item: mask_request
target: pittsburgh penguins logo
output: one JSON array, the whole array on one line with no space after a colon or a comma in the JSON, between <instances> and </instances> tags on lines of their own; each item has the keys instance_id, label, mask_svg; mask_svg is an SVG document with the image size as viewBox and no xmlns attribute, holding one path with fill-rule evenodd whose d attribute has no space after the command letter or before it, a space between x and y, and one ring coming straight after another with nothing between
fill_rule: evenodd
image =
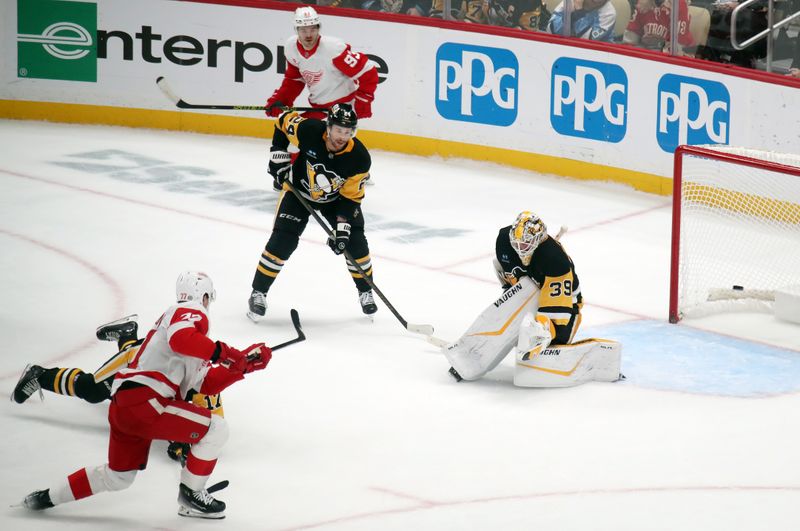
<instances>
[{"instance_id":1,"label":"pittsburgh penguins logo","mask_svg":"<svg viewBox=\"0 0 800 531\"><path fill-rule=\"evenodd\" d=\"M344 185L345 179L333 172L329 170L322 164L313 164L307 161L306 165L308 182L303 182L313 200L328 200L332 199L331 195L338 194L338 190Z\"/></svg>"}]
</instances>

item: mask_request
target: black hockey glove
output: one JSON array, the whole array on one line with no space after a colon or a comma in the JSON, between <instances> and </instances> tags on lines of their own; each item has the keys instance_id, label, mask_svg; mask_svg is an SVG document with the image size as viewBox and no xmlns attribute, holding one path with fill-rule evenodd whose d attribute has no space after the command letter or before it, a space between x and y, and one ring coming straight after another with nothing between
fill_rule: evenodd
<instances>
[{"instance_id":1,"label":"black hockey glove","mask_svg":"<svg viewBox=\"0 0 800 531\"><path fill-rule=\"evenodd\" d=\"M281 191L283 187L283 183L289 179L291 175L291 155L285 151L271 151L270 160L268 167L268 172L273 178L273 187L275 191Z\"/></svg>"},{"instance_id":2,"label":"black hockey glove","mask_svg":"<svg viewBox=\"0 0 800 531\"><path fill-rule=\"evenodd\" d=\"M333 232L333 236L329 236L328 240L328 244L335 254L339 255L343 253L349 241L351 228L350 224L345 222L337 222L336 228Z\"/></svg>"}]
</instances>

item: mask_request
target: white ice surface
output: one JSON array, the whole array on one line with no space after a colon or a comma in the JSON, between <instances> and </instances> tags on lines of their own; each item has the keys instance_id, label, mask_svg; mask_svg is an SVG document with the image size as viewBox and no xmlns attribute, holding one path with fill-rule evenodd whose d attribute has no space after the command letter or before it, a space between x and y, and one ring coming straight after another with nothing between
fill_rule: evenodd
<instances>
[{"instance_id":1,"label":"white ice surface","mask_svg":"<svg viewBox=\"0 0 800 531\"><path fill-rule=\"evenodd\" d=\"M97 324L136 311L145 330L172 303L175 276L183 269L204 269L214 279L219 298L212 308L212 336L242 347L262 339L272 345L290 337L289 309L298 308L309 340L275 354L270 367L223 393L231 436L212 479L232 481L218 496L228 504L227 519L216 523L181 518L176 513L178 467L167 459L162 441L154 444L148 468L126 492L105 494L36 514L9 506L81 467L104 463L107 443L106 404L96 405L47 393L43 403L36 396L23 405L2 401L0 525L1 530L265 529L388 530L498 529L587 530L795 530L800 523L800 396L796 391L758 399L654 389L628 382L549 390L514 389L509 359L482 381L457 384L449 377L444 357L419 337L406 333L383 304L373 324L363 317L343 261L331 253L313 220L269 295L269 320L256 326L244 317L254 267L268 236L273 209L242 206L257 190L270 197L264 141L130 129L0 121L0 338L0 385L8 395L26 363L81 367L91 372L113 352L113 346L93 339ZM406 320L434 324L438 336L455 339L499 292L491 265L495 233L521 210L536 209L554 234L562 223L571 229L562 240L575 262L586 299L583 330L666 317L668 296L670 200L611 184L564 180L489 164L424 159L374 151L375 187L368 187L364 207L376 281ZM800 352L800 329L765 316L737 315L703 319L691 325L723 333L706 348L735 337ZM669 330L652 342L662 344L666 361L677 355ZM436 229L461 229L461 234L426 239ZM636 359L636 348L623 348L623 358Z\"/></svg>"}]
</instances>

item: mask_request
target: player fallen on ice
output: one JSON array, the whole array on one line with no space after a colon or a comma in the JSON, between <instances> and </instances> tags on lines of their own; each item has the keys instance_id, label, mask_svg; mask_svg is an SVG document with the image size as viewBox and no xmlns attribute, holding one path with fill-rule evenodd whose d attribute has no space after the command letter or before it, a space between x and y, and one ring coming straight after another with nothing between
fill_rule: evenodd
<instances>
[{"instance_id":1,"label":"player fallen on ice","mask_svg":"<svg viewBox=\"0 0 800 531\"><path fill-rule=\"evenodd\" d=\"M27 365L13 391L11 398L15 403L22 404L38 391L43 400L42 391L78 398L93 404L100 403L111 398L111 390L114 377L120 370L128 366L136 358L144 338L138 338L137 314L133 314L99 326L95 334L100 341L117 341L118 351L92 373L88 373L77 367L45 367L35 364ZM221 394L207 395L192 392L187 398L197 405L205 407L214 414L224 416ZM166 452L170 458L185 465L189 447L188 443L171 441Z\"/></svg>"},{"instance_id":2,"label":"player fallen on ice","mask_svg":"<svg viewBox=\"0 0 800 531\"><path fill-rule=\"evenodd\" d=\"M346 249L368 277L372 278L372 267L368 244L364 231L364 218L361 206L364 195L364 186L369 177L371 161L367 148L356 138L357 115L350 105L342 103L333 106L326 121L301 117L297 112L287 111L278 118L273 135L269 171L274 180L273 186L280 194L272 231L255 271L247 316L256 322L265 316L267 293L285 264L297 247L300 238L307 225L310 214L285 183L289 183L332 227L334 235L328 239L328 244L335 254L341 255ZM363 313L370 315L377 311L372 290L355 265L348 262L347 267L355 284ZM292 164L287 149L290 144L299 147L299 155Z\"/></svg>"},{"instance_id":3,"label":"player fallen on ice","mask_svg":"<svg viewBox=\"0 0 800 531\"><path fill-rule=\"evenodd\" d=\"M206 336L209 328L208 309L216 294L211 279L202 272L184 272L177 278L176 291L178 303L170 307L156 322L139 349L136 359L116 375L111 390L111 403L108 416L110 428L107 463L99 466L82 468L46 489L33 492L23 499L22 505L31 510L41 510L108 491L123 490L132 484L138 471L146 468L152 440L168 440L191 443L191 449L181 474L178 492L179 514L184 516L219 519L225 516L225 503L212 497L205 486L228 435L228 427L224 418L183 398L192 390L209 395L218 393L250 373L265 368L271 358L271 349L260 342L241 351Z\"/></svg>"},{"instance_id":4,"label":"player fallen on ice","mask_svg":"<svg viewBox=\"0 0 800 531\"><path fill-rule=\"evenodd\" d=\"M496 242L495 268L504 291L503 295L485 310L459 340L442 348L451 366L450 373L458 380L477 380L493 369L513 350L516 358L514 384L523 387L558 387L574 385L593 380L616 381L619 377L621 346L618 342L600 339L590 339L572 342L580 325L583 302L579 280L571 259L557 239L548 235L544 222L529 210L518 215L514 223L500 229Z\"/></svg>"}]
</instances>

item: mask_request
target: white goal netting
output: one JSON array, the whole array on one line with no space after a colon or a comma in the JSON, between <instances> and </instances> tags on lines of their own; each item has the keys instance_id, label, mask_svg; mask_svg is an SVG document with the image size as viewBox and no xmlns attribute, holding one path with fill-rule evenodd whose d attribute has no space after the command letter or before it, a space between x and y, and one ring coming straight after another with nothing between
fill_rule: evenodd
<instances>
[{"instance_id":1,"label":"white goal netting","mask_svg":"<svg viewBox=\"0 0 800 531\"><path fill-rule=\"evenodd\" d=\"M731 311L770 311L775 291L800 284L800 155L786 154L725 146L699 146L679 149L676 153L676 166L673 215L673 245L670 320Z\"/></svg>"}]
</instances>

